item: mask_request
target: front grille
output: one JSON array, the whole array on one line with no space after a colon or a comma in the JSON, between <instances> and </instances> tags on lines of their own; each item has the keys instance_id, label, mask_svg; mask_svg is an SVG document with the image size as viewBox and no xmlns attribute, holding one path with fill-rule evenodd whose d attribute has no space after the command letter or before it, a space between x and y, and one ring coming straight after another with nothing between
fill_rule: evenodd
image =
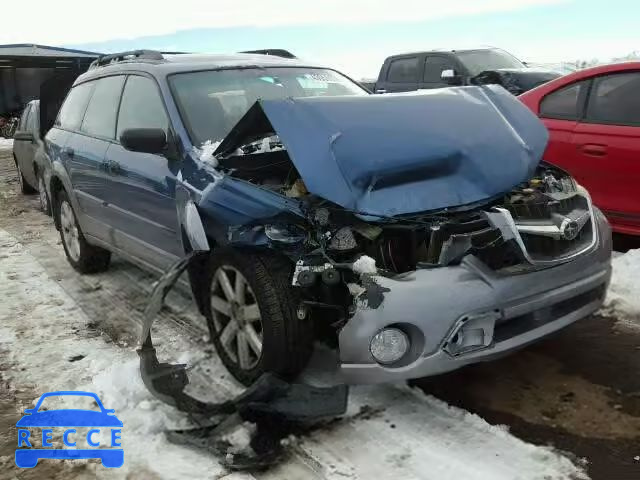
<instances>
[{"instance_id":1,"label":"front grille","mask_svg":"<svg viewBox=\"0 0 640 480\"><path fill-rule=\"evenodd\" d=\"M588 250L590 246L594 245L597 233L596 226L593 222L590 200L587 193L580 192L573 194L556 193L544 196L540 195L531 201L508 203L502 208L497 208L497 213L488 213L495 225L501 225L503 236L515 237L525 262L534 266L547 266L565 261ZM581 228L576 235L575 227Z\"/></svg>"},{"instance_id":2,"label":"front grille","mask_svg":"<svg viewBox=\"0 0 640 480\"><path fill-rule=\"evenodd\" d=\"M564 215L568 214L577 209L588 210L588 201L583 197L579 195L574 195L567 198L556 199L551 201L546 198L540 201L529 202L525 203L512 203L504 206L509 211L516 222L521 221L528 221L549 218L555 213Z\"/></svg>"},{"instance_id":3,"label":"front grille","mask_svg":"<svg viewBox=\"0 0 640 480\"><path fill-rule=\"evenodd\" d=\"M507 340L557 320L595 301L602 301L606 291L605 285L601 285L588 291L539 310L505 320L495 326L494 333L494 342L497 343Z\"/></svg>"},{"instance_id":4,"label":"front grille","mask_svg":"<svg viewBox=\"0 0 640 480\"><path fill-rule=\"evenodd\" d=\"M593 242L593 221L590 219L582 228L576 237L572 240L556 239L539 235L520 233L521 237L524 244L531 259L538 261L545 261L563 258L586 249Z\"/></svg>"}]
</instances>

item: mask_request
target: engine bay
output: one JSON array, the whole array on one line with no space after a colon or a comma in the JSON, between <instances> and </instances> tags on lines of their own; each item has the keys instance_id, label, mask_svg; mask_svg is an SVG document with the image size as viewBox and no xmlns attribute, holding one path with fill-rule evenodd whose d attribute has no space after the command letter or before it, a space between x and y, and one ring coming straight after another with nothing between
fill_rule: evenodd
<instances>
[{"instance_id":1,"label":"engine bay","mask_svg":"<svg viewBox=\"0 0 640 480\"><path fill-rule=\"evenodd\" d=\"M496 208L507 209L516 220L528 220L534 222L552 221L554 217L569 209L578 194L575 183L569 175L554 167L542 165L532 179L519 185L500 198L491 200L483 204L430 213L386 219L374 222L362 220L357 214L320 204L314 211L314 220L321 219L315 227L323 233L315 238L322 251L338 263L352 261L353 257L363 254L375 259L377 267L393 274L405 273L420 268L432 268L458 264L465 255L475 255L493 269L498 270L525 262L512 239L504 238L502 232L492 224L486 213Z\"/></svg>"},{"instance_id":2,"label":"engine bay","mask_svg":"<svg viewBox=\"0 0 640 480\"><path fill-rule=\"evenodd\" d=\"M574 203L581 201L575 182L566 172L547 164L541 164L531 179L516 186L505 194L478 204L458 207L438 211L384 218L368 216L366 212L350 211L310 193L279 137L272 132L249 139L231 153L220 159L220 166L230 175L284 196L299 199L307 213L308 224L297 226L307 231L305 244L292 252L291 256L318 256L337 264L351 264L363 255L374 259L378 270L392 274L401 274L420 268L434 268L457 264L467 255L474 255L495 271L527 263L525 258L513 239L505 238L500 229L492 225L487 213L497 208L507 210L516 222L550 222L572 210Z\"/></svg>"}]
</instances>

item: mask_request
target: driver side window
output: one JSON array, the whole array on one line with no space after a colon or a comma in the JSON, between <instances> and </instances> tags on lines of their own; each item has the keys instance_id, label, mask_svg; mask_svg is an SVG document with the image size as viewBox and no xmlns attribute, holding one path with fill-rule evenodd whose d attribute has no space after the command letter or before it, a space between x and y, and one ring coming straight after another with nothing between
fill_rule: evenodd
<instances>
[{"instance_id":1,"label":"driver side window","mask_svg":"<svg viewBox=\"0 0 640 480\"><path fill-rule=\"evenodd\" d=\"M119 139L123 131L130 128L159 128L167 132L169 123L162 99L159 92L157 84L149 78L145 77L132 75L127 78L122 97L117 126L117 139Z\"/></svg>"}]
</instances>

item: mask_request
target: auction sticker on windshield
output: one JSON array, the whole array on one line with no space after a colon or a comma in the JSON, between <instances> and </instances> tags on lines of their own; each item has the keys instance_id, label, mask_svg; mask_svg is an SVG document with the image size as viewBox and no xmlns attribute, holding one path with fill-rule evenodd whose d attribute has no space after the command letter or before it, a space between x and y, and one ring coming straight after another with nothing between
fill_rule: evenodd
<instances>
[{"instance_id":1,"label":"auction sticker on windshield","mask_svg":"<svg viewBox=\"0 0 640 480\"><path fill-rule=\"evenodd\" d=\"M25 410L25 415L17 422L18 446L15 452L15 464L21 468L34 468L40 459L72 460L77 459L100 459L105 468L120 468L124 462L124 451L122 447L122 430L123 424L115 415L114 410L105 408L96 393L80 391L58 391L43 394L38 400L34 408Z\"/></svg>"}]
</instances>

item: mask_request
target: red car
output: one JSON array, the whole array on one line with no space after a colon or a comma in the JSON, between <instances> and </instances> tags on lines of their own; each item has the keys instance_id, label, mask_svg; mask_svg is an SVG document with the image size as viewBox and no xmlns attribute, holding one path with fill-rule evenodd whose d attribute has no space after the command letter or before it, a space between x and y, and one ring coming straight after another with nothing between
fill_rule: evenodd
<instances>
[{"instance_id":1,"label":"red car","mask_svg":"<svg viewBox=\"0 0 640 480\"><path fill-rule=\"evenodd\" d=\"M559 78L523 94L519 98L542 119L550 132L550 140L544 158L549 162L564 168L590 191L594 203L605 213L615 232L640 235L640 62L629 62L590 68Z\"/></svg>"}]
</instances>

